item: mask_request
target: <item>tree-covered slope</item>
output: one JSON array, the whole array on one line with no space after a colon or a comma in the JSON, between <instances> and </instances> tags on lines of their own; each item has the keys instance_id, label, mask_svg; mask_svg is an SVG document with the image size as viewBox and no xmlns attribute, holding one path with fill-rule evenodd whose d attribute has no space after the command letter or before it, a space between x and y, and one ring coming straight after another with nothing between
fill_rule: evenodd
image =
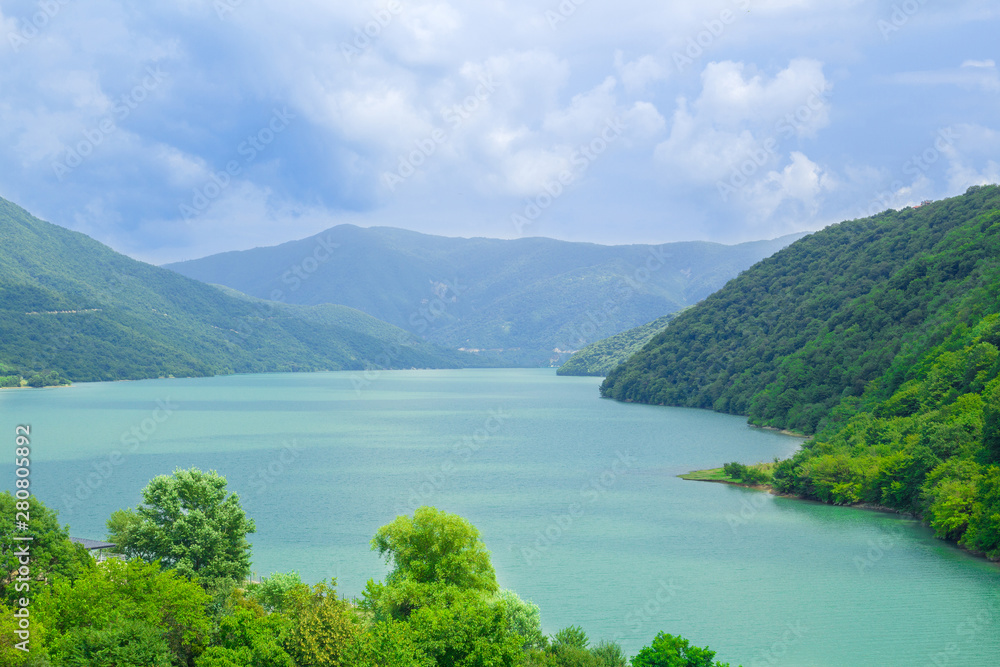
<instances>
[{"instance_id":1,"label":"tree-covered slope","mask_svg":"<svg viewBox=\"0 0 1000 667\"><path fill-rule=\"evenodd\" d=\"M793 457L775 466L774 486L781 491L836 504L871 503L923 516L940 538L955 540L969 549L1000 560L1000 344L1000 317L995 312L979 319L973 314L978 299L963 300L950 314L952 328L945 340L919 357L906 360L906 369L899 368L904 381L887 399L879 400L879 382L858 399L846 399L836 410L833 422ZM991 216L994 242L1000 233L1000 218ZM881 382L894 382L894 374L888 372ZM992 299L998 298L994 283Z\"/></svg>"},{"instance_id":2,"label":"tree-covered slope","mask_svg":"<svg viewBox=\"0 0 1000 667\"><path fill-rule=\"evenodd\" d=\"M0 199L0 377L0 384L15 385L21 376L51 382L61 378L78 381L130 379L167 376L194 376L240 372L358 369L370 362L393 367L456 367L463 356L413 339L409 333L350 308L329 306L316 309L244 298L121 255L86 236L39 220L10 202Z\"/></svg>"},{"instance_id":3,"label":"tree-covered slope","mask_svg":"<svg viewBox=\"0 0 1000 667\"><path fill-rule=\"evenodd\" d=\"M170 269L204 282L226 285L255 296L303 304L337 303L353 307L447 347L500 351L507 359L526 365L549 364L555 349L580 349L584 345L650 321L703 299L741 271L793 241L798 235L731 246L699 242L650 245L608 246L534 238L507 240L476 238L449 238L384 227L362 228L344 224L309 238L272 247L226 253L166 266Z\"/></svg>"},{"instance_id":4,"label":"tree-covered slope","mask_svg":"<svg viewBox=\"0 0 1000 667\"><path fill-rule=\"evenodd\" d=\"M605 376L618 365L624 362L643 347L654 336L666 327L677 313L671 313L653 321L588 345L574 354L557 371L557 375L578 376Z\"/></svg>"},{"instance_id":5,"label":"tree-covered slope","mask_svg":"<svg viewBox=\"0 0 1000 667\"><path fill-rule=\"evenodd\" d=\"M602 395L622 400L707 408L749 416L754 423L814 433L843 399L862 396L868 388L872 400L889 398L911 375L915 362L945 340L960 322L970 326L1000 309L1000 248L997 222L1000 217L1000 187L973 187L964 195L916 208L885 212L870 218L840 223L804 238L752 267L700 304L683 313L640 352L610 373L601 387Z\"/></svg>"}]
</instances>

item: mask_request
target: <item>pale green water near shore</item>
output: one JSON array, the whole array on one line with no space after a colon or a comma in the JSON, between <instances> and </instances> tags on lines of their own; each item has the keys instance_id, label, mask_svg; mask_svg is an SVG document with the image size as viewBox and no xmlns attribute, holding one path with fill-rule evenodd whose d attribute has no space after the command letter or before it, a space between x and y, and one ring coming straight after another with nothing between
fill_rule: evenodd
<instances>
[{"instance_id":1,"label":"pale green water near shore","mask_svg":"<svg viewBox=\"0 0 1000 667\"><path fill-rule=\"evenodd\" d=\"M540 605L546 632L580 623L593 639L618 638L631 655L661 630L681 634L735 665L985 665L1000 665L1000 569L933 539L926 527L897 516L783 499L737 487L682 481L676 474L733 460L752 462L790 454L800 440L747 427L743 419L701 411L621 404L597 398L598 378L559 378L550 370L385 371L359 391L352 373L260 375L79 385L69 388L0 392L0 420L13 448L14 424L33 425L33 488L80 537L101 538L110 512L139 502L139 491L152 476L193 465L225 474L255 522L254 567L260 574L295 569L308 581L336 576L342 594L359 595L367 578L380 578L386 570L367 545L376 528L420 502L461 514L478 527L491 551L501 584ZM13 466L3 465L0 489L12 487ZM124 456L115 466L108 461L115 449Z\"/></svg>"}]
</instances>

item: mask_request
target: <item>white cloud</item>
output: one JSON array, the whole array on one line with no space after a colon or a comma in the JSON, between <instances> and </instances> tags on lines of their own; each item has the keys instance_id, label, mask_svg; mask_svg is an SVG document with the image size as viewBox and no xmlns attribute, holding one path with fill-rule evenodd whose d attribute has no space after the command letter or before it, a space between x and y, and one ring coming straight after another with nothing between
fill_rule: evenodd
<instances>
[{"instance_id":1,"label":"white cloud","mask_svg":"<svg viewBox=\"0 0 1000 667\"><path fill-rule=\"evenodd\" d=\"M789 201L799 205L804 216L811 217L818 213L821 195L835 189L837 183L833 176L800 152L794 150L791 154L791 162L780 171L771 171L751 187L749 197L752 202L752 214L759 220L765 220L771 217L779 207Z\"/></svg>"},{"instance_id":2,"label":"white cloud","mask_svg":"<svg viewBox=\"0 0 1000 667\"><path fill-rule=\"evenodd\" d=\"M667 79L667 70L657 58L650 54L645 55L635 60L628 62L624 62L624 53L620 50L616 50L614 58L615 68L626 92L632 95L643 93L646 89L648 84Z\"/></svg>"},{"instance_id":3,"label":"white cloud","mask_svg":"<svg viewBox=\"0 0 1000 667\"><path fill-rule=\"evenodd\" d=\"M656 241L682 237L748 238L742 225L766 236L768 214L778 231L797 215L799 227L831 215L831 202L864 199L878 186L906 197L938 198L961 184L992 178L999 151L987 132L973 133L979 147L965 143L918 178L900 175L900 165L942 121L991 126L998 79L993 45L982 22L998 18L981 0L959 0L940 11L929 6L893 40L926 40L932 26L935 49L923 52L924 72L903 74L905 51L886 51L875 24L880 10L861 0L751 0L747 13L742 1L582 3L553 31L543 13L560 3L519 0L460 3L449 0L412 0L386 18L386 0L273 2L242 2L221 20L210 1L156 0L125 6L118 0L92 0L87 6L61 2L59 14L20 52L0 44L0 149L10 169L0 170L0 196L9 196L56 222L80 227L139 253L144 243L200 255L248 239L271 243L289 238L300 229L296 214L314 224L351 214L360 224L421 224L420 230L461 232L475 216L478 234L509 234L509 213L573 163L573 153L596 137L610 117L621 119L624 134L552 205L539 229L569 229L575 237ZM266 122L274 107L287 107L298 119L213 204L196 230L179 224L178 205L236 156L237 145ZM105 140L88 161L60 183L50 163L102 120L147 64L161 64L170 78ZM381 175L438 128L448 137L407 183L392 193L381 187ZM712 39L690 68L677 73L671 57L725 10L736 19ZM447 112L471 99L485 77L497 84L458 125L447 120ZM0 32L15 29L22 12L37 6L26 0L0 12ZM722 203L715 192L743 168L741 198ZM947 95L933 96L918 85L952 85ZM608 211L628 222L607 230ZM910 85L866 86L872 79ZM246 231L228 220L247 218Z\"/></svg>"},{"instance_id":4,"label":"white cloud","mask_svg":"<svg viewBox=\"0 0 1000 667\"><path fill-rule=\"evenodd\" d=\"M796 59L769 80L743 63L728 61L708 64L702 74L702 93L694 105L696 112L709 118L720 127L742 127L749 123L757 125L772 123L789 113L795 113L805 106L811 111L795 129L800 136L812 136L829 123L827 95L830 87L822 71L822 62L806 59Z\"/></svg>"},{"instance_id":5,"label":"white cloud","mask_svg":"<svg viewBox=\"0 0 1000 667\"><path fill-rule=\"evenodd\" d=\"M945 146L943 151L948 159L947 175L950 190L954 192L962 192L970 186L1000 183L1000 163L997 156L1000 155L1000 131L974 124L963 124L954 129L959 137L952 145Z\"/></svg>"},{"instance_id":6,"label":"white cloud","mask_svg":"<svg viewBox=\"0 0 1000 667\"><path fill-rule=\"evenodd\" d=\"M822 64L815 61L800 59L795 60L769 80L759 73L751 72L745 64L728 61L708 64L702 74L702 92L690 106L682 97L674 114L669 138L656 147L657 158L675 172L676 177L702 184L708 184L727 177L747 160L756 161L754 172L774 164L778 157L781 142L796 137L811 137L829 123L829 103L827 96L830 86L822 72Z\"/></svg>"},{"instance_id":7,"label":"white cloud","mask_svg":"<svg viewBox=\"0 0 1000 667\"><path fill-rule=\"evenodd\" d=\"M557 138L569 137L573 138L594 133L619 111L615 91L617 83L614 77L609 76L600 84L589 91L574 96L568 107L554 110L547 114L542 125L543 129Z\"/></svg>"}]
</instances>

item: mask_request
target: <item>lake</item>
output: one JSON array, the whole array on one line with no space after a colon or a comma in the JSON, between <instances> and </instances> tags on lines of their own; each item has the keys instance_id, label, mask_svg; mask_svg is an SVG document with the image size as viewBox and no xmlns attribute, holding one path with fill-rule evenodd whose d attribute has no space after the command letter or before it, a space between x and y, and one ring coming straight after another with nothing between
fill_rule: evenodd
<instances>
[{"instance_id":1,"label":"lake","mask_svg":"<svg viewBox=\"0 0 1000 667\"><path fill-rule=\"evenodd\" d=\"M32 426L33 489L79 537L102 539L110 512L139 503L141 489L153 476L192 466L220 471L255 522L253 570L260 575L296 569L307 582L335 577L342 595L358 596L369 578L381 579L388 569L368 545L378 527L424 503L463 516L478 528L492 554L500 584L539 604L546 633L579 623L593 640L618 639L631 656L662 630L684 636L737 666L1000 665L1000 568L932 538L931 531L906 517L780 498L749 489L679 480L677 474L734 460L747 463L789 456L801 440L747 426L743 418L704 411L617 403L598 398L599 378L560 378L550 369L277 374L85 384L64 388L0 391L0 413L12 452L16 423ZM13 465L4 465L1 488L13 488Z\"/></svg>"}]
</instances>

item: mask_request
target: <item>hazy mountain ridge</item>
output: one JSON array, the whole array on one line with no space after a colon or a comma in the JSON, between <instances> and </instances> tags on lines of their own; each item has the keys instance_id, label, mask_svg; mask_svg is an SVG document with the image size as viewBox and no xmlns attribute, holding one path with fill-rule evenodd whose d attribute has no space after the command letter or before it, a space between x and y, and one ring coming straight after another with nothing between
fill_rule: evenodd
<instances>
[{"instance_id":1,"label":"hazy mountain ridge","mask_svg":"<svg viewBox=\"0 0 1000 667\"><path fill-rule=\"evenodd\" d=\"M703 299L741 271L802 235L729 246L705 242L612 246L534 238L512 240L438 237L394 228L340 225L315 236L271 247L225 253L164 266L197 280L226 285L251 295L305 304L336 303L351 306L445 346L506 351L507 359L531 365L547 362L555 349L577 349L602 338L651 321Z\"/></svg>"}]
</instances>

